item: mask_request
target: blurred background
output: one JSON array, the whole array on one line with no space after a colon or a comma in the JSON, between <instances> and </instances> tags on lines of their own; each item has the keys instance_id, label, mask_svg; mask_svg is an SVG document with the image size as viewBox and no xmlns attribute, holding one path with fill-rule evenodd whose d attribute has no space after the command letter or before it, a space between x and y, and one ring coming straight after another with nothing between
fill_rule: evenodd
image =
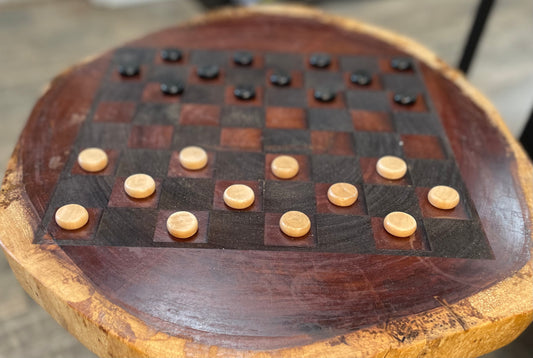
<instances>
[{"instance_id":1,"label":"blurred background","mask_svg":"<svg viewBox=\"0 0 533 358\"><path fill-rule=\"evenodd\" d=\"M210 0L92 0L0 0L0 172L3 173L19 134L35 102L48 82L62 70L88 56L99 53L153 31L180 23L228 1ZM501 0L496 2L468 74L469 80L494 103L514 135L518 137L522 131L533 105L533 0ZM478 5L478 0L337 0L321 1L304 1L329 12L381 26L412 38L430 48L449 64L457 66ZM95 357L25 294L16 281L4 257L0 254L0 357ZM529 328L520 338L510 345L488 355L484 358L529 358L533 356L533 327ZM234 0L241 5L257 1L248 0ZM271 3L275 1L258 1L262 3Z\"/></svg>"}]
</instances>

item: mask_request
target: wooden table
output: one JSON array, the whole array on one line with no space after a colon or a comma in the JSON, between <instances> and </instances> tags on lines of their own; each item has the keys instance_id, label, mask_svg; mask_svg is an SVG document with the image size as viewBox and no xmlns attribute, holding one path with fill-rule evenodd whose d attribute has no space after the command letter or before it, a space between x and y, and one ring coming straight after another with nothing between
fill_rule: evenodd
<instances>
[{"instance_id":1,"label":"wooden table","mask_svg":"<svg viewBox=\"0 0 533 358\"><path fill-rule=\"evenodd\" d=\"M532 166L490 103L458 74L420 45L384 30L296 6L221 10L182 26L156 33L73 67L55 79L36 105L14 151L1 191L0 241L13 270L24 289L73 335L100 356L159 356L346 357L478 356L509 343L528 326L533 316L533 289L531 252ZM177 208L193 211L200 221L200 231L190 240L174 240L164 228L166 217ZM276 227L280 214L295 207L311 217L312 231L301 240L288 239ZM394 209L412 213L419 225L416 233L405 241L389 236L382 227L383 216ZM58 207L72 201L89 208L90 222L82 229L67 233L52 220ZM125 177L141 170L156 178L156 194L145 200L131 200L121 191ZM220 196L227 185L243 181L253 188L257 200L247 212L226 208ZM439 184L454 186L462 195L459 206L449 212L432 208L425 198L430 187ZM105 148L111 161L103 172L88 175L76 163L77 152L90 145ZM175 162L181 148L196 143L207 149L211 159L206 169L191 174ZM409 174L400 181L387 181L374 174L376 159L388 153L405 158ZM361 194L355 205L345 209L331 205L324 196L328 186L337 181L353 182ZM302 171L290 181L275 180L268 165L277 154L289 154L298 159ZM177 96L162 95L158 87L171 78L181 80L185 91ZM216 63L221 74L211 81L196 76L197 67ZM175 63L164 62L158 51L169 47L182 49L183 58ZM250 51L254 61L244 69L232 62L236 51ZM141 74L126 79L117 73L117 65L138 64ZM282 70L292 77L288 88L273 85L269 76ZM232 92L244 83L256 90L254 99L237 99ZM327 53L328 65L321 69L308 62L318 53ZM372 81L365 85L351 80L352 73L363 69ZM394 98L412 96L416 102L405 105ZM324 102L324 89L336 97Z\"/></svg>"}]
</instances>

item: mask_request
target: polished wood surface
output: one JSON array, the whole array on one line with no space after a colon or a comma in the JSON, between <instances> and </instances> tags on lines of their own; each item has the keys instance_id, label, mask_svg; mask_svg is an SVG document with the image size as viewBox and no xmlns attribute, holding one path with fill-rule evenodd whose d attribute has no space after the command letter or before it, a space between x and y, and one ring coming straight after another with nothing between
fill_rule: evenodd
<instances>
[{"instance_id":1,"label":"polished wood surface","mask_svg":"<svg viewBox=\"0 0 533 358\"><path fill-rule=\"evenodd\" d=\"M420 60L420 71L447 136L470 199L462 203L469 215L476 215L490 245L483 247L483 236L463 253L453 249L468 228L432 219L425 230L443 230L442 224L454 228L432 245L454 258L399 254L392 249L388 255L372 253L346 254L341 242L335 252L313 251L201 250L207 233L199 231L193 240L200 240L197 248L121 247L117 245L60 245L45 237L38 245L33 244L33 234L45 218L54 187L68 159L70 148L91 107L93 97L112 57L110 53L57 79L34 110L12 160L3 189L2 242L15 272L28 292L85 343L102 355L206 355L246 353L250 355L311 355L410 356L424 353L472 356L500 346L516 336L531 319L530 209L532 205L530 165L488 104L455 73L410 42L366 26L342 20L332 26L332 18L300 9L281 15L275 10L234 10L219 13L191 25L161 32L128 45L133 47L196 46L217 49L239 49L243 47L256 51L289 51L295 42L282 34L294 33L298 40L298 52L327 51L334 55L347 54L388 57L408 54ZM432 155L438 159L451 156L433 135L400 134L406 144L404 151L411 157ZM352 223L323 215L324 227L329 225L342 233L355 227L381 228L379 208L368 208L377 214L369 222ZM228 211L210 215L210 226L220 227L221 247L231 246L231 223L238 224ZM230 133L221 136L220 145L255 152L257 140L238 142ZM135 205L102 222L115 234L122 214L140 219ZM410 161L412 179L426 187L439 178L419 172L417 160ZM359 100L347 95L328 104L311 102L316 108L341 108ZM257 207L245 215L250 230L241 234L252 236L263 208ZM366 201L395 191L393 185L385 192L376 185L365 190ZM104 176L95 182L97 190L111 192L112 184ZM129 227L121 235L141 237L142 227ZM342 139L326 150L347 151ZM256 130L238 133L240 137L257 138ZM251 105L263 105L261 90ZM144 220L158 217L157 211L147 211ZM278 220L266 217L265 231ZM375 246L391 244L385 235ZM162 144L168 140L157 135L158 140L146 143ZM278 143L264 141L263 146L273 149ZM376 108L383 99L367 99ZM205 194L198 187L197 200L202 201ZM255 165L252 154L244 165ZM310 231L310 238L327 235ZM121 90L138 91L136 84ZM43 126L55 127L56 131L42 131ZM109 144L103 133L97 141ZM386 40L405 46L403 51ZM234 104L225 92L225 103ZM270 196L263 204L277 201ZM267 184L266 193L276 185ZM150 91L151 100L160 100ZM304 186L293 186L298 193ZM419 148L438 148L425 152ZM476 132L476 138L464 136ZM501 332L505 325L513 328ZM480 339L490 334L491 340ZM416 245L416 237L408 244Z\"/></svg>"}]
</instances>

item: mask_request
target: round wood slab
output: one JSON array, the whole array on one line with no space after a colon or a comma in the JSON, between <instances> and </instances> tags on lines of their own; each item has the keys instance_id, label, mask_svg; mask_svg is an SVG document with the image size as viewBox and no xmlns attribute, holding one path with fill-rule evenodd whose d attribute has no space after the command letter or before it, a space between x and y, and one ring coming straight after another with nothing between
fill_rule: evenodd
<instances>
[{"instance_id":1,"label":"round wood slab","mask_svg":"<svg viewBox=\"0 0 533 358\"><path fill-rule=\"evenodd\" d=\"M533 318L533 288L531 250L532 166L490 103L458 74L417 43L377 28L296 6L221 10L190 23L153 34L80 64L56 78L35 106L9 163L0 198L0 240L12 269L26 291L80 341L100 356L281 357L353 357L477 356L507 344L523 331ZM55 210L71 202L86 207L90 221L79 230L62 230L54 221ZM185 241L171 237L166 228L167 218L175 211L190 211L198 220L198 232ZM417 231L407 239L394 238L383 229L383 218L392 211L405 211L417 221ZM298 240L284 235L278 226L281 215L291 210L303 212L311 221L311 230ZM156 192L145 199L130 198L124 191L124 179L139 172L154 177ZM239 211L224 205L223 192L231 184L246 184L256 195L252 206ZM430 188L443 184L455 188L462 198L455 209L439 210L426 201ZM77 153L91 146L105 150L109 163L100 173L85 172L77 162ZM376 172L377 159L385 155L400 156L407 164L407 174L399 180L386 180ZM332 205L327 198L328 187L337 182L348 182L358 189L357 203L346 207ZM179 151L194 144L207 151L208 165L192 172L180 165ZM279 155L290 155L298 161L300 171L291 179L280 179L271 172L271 162ZM218 75L210 79L198 76L212 71L218 65Z\"/></svg>"}]
</instances>

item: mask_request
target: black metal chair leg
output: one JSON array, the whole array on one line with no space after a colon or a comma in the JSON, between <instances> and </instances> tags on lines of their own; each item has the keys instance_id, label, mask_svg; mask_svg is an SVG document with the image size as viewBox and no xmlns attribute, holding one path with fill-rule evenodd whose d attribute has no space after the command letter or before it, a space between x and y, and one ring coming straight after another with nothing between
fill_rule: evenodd
<instances>
[{"instance_id":1,"label":"black metal chair leg","mask_svg":"<svg viewBox=\"0 0 533 358\"><path fill-rule=\"evenodd\" d=\"M531 113L524 129L520 137L520 141L527 153L529 154L530 158L533 158L533 108L531 112Z\"/></svg>"},{"instance_id":2,"label":"black metal chair leg","mask_svg":"<svg viewBox=\"0 0 533 358\"><path fill-rule=\"evenodd\" d=\"M467 73L471 64L473 58L481 36L483 32L487 19L496 0L481 0L478 6L473 24L462 54L458 67L463 73Z\"/></svg>"}]
</instances>

